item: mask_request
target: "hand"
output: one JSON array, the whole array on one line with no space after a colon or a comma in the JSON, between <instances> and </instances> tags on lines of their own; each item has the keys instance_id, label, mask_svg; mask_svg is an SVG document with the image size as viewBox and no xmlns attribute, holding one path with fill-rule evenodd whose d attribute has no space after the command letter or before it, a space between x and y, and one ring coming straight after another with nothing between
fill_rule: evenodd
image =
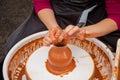
<instances>
[{"instance_id":1,"label":"hand","mask_svg":"<svg viewBox=\"0 0 120 80\"><path fill-rule=\"evenodd\" d=\"M81 40L85 39L85 30L82 30L84 29L77 27L79 26L70 25L66 27L65 30L64 29L62 33L59 37L59 39L60 41L66 38L67 39L75 37Z\"/></svg>"},{"instance_id":2,"label":"hand","mask_svg":"<svg viewBox=\"0 0 120 80\"><path fill-rule=\"evenodd\" d=\"M49 31L47 34L47 36L46 34L43 40L43 45L48 46L51 44L56 44L58 41L58 39L60 35L62 32L61 28L59 27L55 27L57 28L53 28L50 30Z\"/></svg>"},{"instance_id":3,"label":"hand","mask_svg":"<svg viewBox=\"0 0 120 80\"><path fill-rule=\"evenodd\" d=\"M87 37L84 35L86 35L86 31L84 29L80 29L78 33L77 32L76 36L79 40L83 40Z\"/></svg>"}]
</instances>

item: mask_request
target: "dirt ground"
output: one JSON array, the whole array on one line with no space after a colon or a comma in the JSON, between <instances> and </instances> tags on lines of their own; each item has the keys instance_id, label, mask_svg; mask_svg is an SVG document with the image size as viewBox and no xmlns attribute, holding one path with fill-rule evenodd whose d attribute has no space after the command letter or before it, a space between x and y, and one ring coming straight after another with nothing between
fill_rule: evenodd
<instances>
[{"instance_id":1,"label":"dirt ground","mask_svg":"<svg viewBox=\"0 0 120 80\"><path fill-rule=\"evenodd\" d=\"M6 41L6 40L8 37L20 24L31 14L32 10L32 0L0 0L0 63L2 58L3 58L5 54L4 53L4 45Z\"/></svg>"}]
</instances>

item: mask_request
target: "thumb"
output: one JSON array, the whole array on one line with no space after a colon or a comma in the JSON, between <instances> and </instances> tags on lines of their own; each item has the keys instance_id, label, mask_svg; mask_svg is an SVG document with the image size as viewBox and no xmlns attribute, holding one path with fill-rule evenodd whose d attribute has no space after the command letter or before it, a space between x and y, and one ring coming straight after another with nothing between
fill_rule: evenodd
<instances>
[{"instance_id":1,"label":"thumb","mask_svg":"<svg viewBox=\"0 0 120 80\"><path fill-rule=\"evenodd\" d=\"M84 40L85 38L86 31L84 30L79 30L81 31L77 34L77 38L81 40Z\"/></svg>"}]
</instances>

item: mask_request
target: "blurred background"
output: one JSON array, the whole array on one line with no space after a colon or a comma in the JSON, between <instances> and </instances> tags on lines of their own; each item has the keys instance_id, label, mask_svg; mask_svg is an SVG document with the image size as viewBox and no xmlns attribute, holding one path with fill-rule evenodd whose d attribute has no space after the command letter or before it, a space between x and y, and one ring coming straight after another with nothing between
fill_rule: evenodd
<instances>
[{"instance_id":1,"label":"blurred background","mask_svg":"<svg viewBox=\"0 0 120 80\"><path fill-rule=\"evenodd\" d=\"M19 27L20 24L30 15L32 11L32 6L33 8L32 4L32 0L0 0L0 63L2 59L5 54L4 53L4 45L6 41L6 40L11 33L18 27Z\"/></svg>"}]
</instances>

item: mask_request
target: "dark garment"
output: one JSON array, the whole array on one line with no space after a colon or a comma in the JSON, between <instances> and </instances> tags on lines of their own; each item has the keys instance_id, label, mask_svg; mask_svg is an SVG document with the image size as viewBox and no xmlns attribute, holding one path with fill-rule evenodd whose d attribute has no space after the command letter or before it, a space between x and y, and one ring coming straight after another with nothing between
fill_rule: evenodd
<instances>
[{"instance_id":1,"label":"dark garment","mask_svg":"<svg viewBox=\"0 0 120 80\"><path fill-rule=\"evenodd\" d=\"M93 0L88 1L88 3L82 3L84 4L79 3L65 2L65 0L50 0L53 2L51 2L53 9L55 13L55 16L59 25L63 28L64 28L68 25L71 24L75 25L77 24L83 10L86 9L91 6L97 3ZM33 13L28 17L29 18L25 20L24 23L19 26L16 30L16 31L13 32L8 39L5 45L6 53L5 51L6 55L10 49L19 41L24 38L32 34L46 30L48 29L45 26L40 20L34 10L33 9ZM88 19L87 21L87 25L96 23L103 19L107 16L106 14L104 0L100 0L101 2L96 4L98 4L98 5L93 11L89 13ZM115 50L116 46L116 42L117 40L120 36L120 31L118 31L118 33L115 32L107 36L103 37L102 36L102 40L107 41L107 44L108 42L110 46L111 45ZM112 40L112 41L109 40L113 39Z\"/></svg>"},{"instance_id":2,"label":"dark garment","mask_svg":"<svg viewBox=\"0 0 120 80\"><path fill-rule=\"evenodd\" d=\"M80 18L83 11L83 10L87 9L92 6L96 4L98 4L98 6L91 12L89 14L87 22L87 26L89 24L93 24L97 22L98 22L103 19L107 16L106 13L104 0L101 0L102 3L98 3L93 0L88 0L88 2L84 3L77 3L69 2L72 0L61 0L63 1L59 0L52 0L51 4L52 4L53 9L55 13L56 18L59 25L64 28L68 25L71 24L76 25L78 22L79 18Z\"/></svg>"},{"instance_id":3,"label":"dark garment","mask_svg":"<svg viewBox=\"0 0 120 80\"><path fill-rule=\"evenodd\" d=\"M97 38L106 44L106 45L110 46L111 51L115 52L116 51L117 41L120 37L120 31L119 30L115 31L109 34L102 37Z\"/></svg>"}]
</instances>

